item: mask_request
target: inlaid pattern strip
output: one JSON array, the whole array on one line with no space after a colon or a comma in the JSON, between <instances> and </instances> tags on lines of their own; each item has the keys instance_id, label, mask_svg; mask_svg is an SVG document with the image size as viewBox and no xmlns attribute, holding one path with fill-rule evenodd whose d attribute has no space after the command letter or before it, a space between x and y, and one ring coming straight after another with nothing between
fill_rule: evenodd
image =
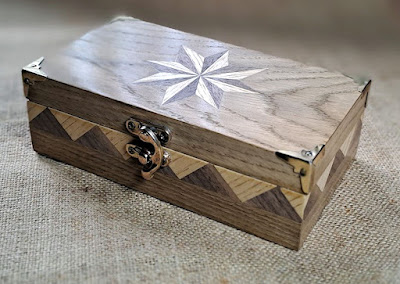
<instances>
[{"instance_id":1,"label":"inlaid pattern strip","mask_svg":"<svg viewBox=\"0 0 400 284\"><path fill-rule=\"evenodd\" d=\"M314 193L310 195L304 195L279 186L244 175L167 148L173 160L168 167L161 170L159 173L175 177L182 182L193 184L228 197L233 201L248 206L268 211L277 215L291 219L298 222L305 218L305 212L310 210L309 199L314 204L320 194ZM60 137L74 141L84 147L90 148L100 152L127 160L131 158L125 151L125 145L134 138L129 135L92 123L65 113L30 102L28 102L28 113L31 127L51 134ZM354 138L360 125L356 125L345 140L339 151L319 179L313 191L322 192L335 168L334 163L338 161L338 156L344 157L353 143Z\"/></svg>"}]
</instances>

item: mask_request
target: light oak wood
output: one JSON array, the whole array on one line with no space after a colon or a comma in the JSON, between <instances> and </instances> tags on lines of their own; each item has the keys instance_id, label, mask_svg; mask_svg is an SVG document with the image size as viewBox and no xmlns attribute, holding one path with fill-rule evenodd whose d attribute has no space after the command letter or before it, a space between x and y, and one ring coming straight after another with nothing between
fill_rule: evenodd
<instances>
[{"instance_id":1,"label":"light oak wood","mask_svg":"<svg viewBox=\"0 0 400 284\"><path fill-rule=\"evenodd\" d=\"M307 195L295 192L292 191L284 188L281 188L281 190L284 195L296 212L303 220L304 216L304 212L308 202L310 196L309 194Z\"/></svg>"},{"instance_id":2,"label":"light oak wood","mask_svg":"<svg viewBox=\"0 0 400 284\"><path fill-rule=\"evenodd\" d=\"M172 150L168 150L168 154L169 152L171 156L171 162L169 166L178 178L181 179L190 174L209 163L195 158Z\"/></svg>"},{"instance_id":3,"label":"light oak wood","mask_svg":"<svg viewBox=\"0 0 400 284\"><path fill-rule=\"evenodd\" d=\"M250 177L236 172L234 172L218 166L216 168L223 178L232 189L239 199L244 202L267 191L277 187L277 185L269 183L256 179Z\"/></svg>"},{"instance_id":4,"label":"light oak wood","mask_svg":"<svg viewBox=\"0 0 400 284\"><path fill-rule=\"evenodd\" d=\"M55 117L67 133L68 133L72 140L76 140L91 129L94 125L86 121L66 114L52 109L51 111Z\"/></svg>"},{"instance_id":5,"label":"light oak wood","mask_svg":"<svg viewBox=\"0 0 400 284\"><path fill-rule=\"evenodd\" d=\"M28 98L32 101L121 132L125 132L123 123L132 116L142 120L168 126L172 129L174 136L169 147L174 150L266 182L279 185L301 193L300 179L291 167L274 154L279 150L300 151L304 149L311 149L320 144L326 144L328 154L317 171L317 180L328 166L337 147L347 135L347 126L361 111L361 94L357 90L357 85L348 77L316 67L312 67L286 59L278 58L242 48L133 19L123 18L87 34L73 43L58 55L46 58L41 69L48 77L46 81L35 84L29 88ZM175 62L183 45L205 57L229 50L229 72L237 72L241 70L264 70L240 80L239 86L254 91L250 93L224 91L219 109L214 107L197 96L192 96L166 104L162 103L169 84L135 83L159 72L151 61Z\"/></svg>"},{"instance_id":6,"label":"light oak wood","mask_svg":"<svg viewBox=\"0 0 400 284\"><path fill-rule=\"evenodd\" d=\"M28 117L29 121L31 121L44 110L46 109L46 107L41 105L30 102L27 104L28 110L27 108L28 113Z\"/></svg>"},{"instance_id":7,"label":"light oak wood","mask_svg":"<svg viewBox=\"0 0 400 284\"><path fill-rule=\"evenodd\" d=\"M329 177L330 172L333 165L334 159L335 158L333 158L326 168L322 174L319 178L316 184L321 191L323 191L325 187L327 181ZM350 138L350 135L349 136Z\"/></svg>"}]
</instances>

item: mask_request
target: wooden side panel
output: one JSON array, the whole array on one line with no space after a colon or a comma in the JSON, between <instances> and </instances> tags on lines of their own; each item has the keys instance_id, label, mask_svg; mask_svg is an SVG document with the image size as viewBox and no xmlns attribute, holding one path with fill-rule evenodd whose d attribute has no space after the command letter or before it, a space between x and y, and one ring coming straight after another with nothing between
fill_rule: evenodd
<instances>
[{"instance_id":1,"label":"wooden side panel","mask_svg":"<svg viewBox=\"0 0 400 284\"><path fill-rule=\"evenodd\" d=\"M315 193L335 190L333 180L340 178L344 171L337 171L342 167L341 163L345 154L340 150L318 182L319 186L314 189L312 195L305 195L213 165L205 161L171 150L172 162L169 167L163 169L150 181L144 181L140 175L140 167L137 161L124 155L123 146L133 138L126 134L73 117L59 111L42 107L28 102L28 111L31 117L35 116L30 122L31 132L34 148L37 152L108 178L122 184L127 185L156 197L236 227L267 239L295 249L300 248L300 228L309 229L300 224L305 220L319 216L325 195ZM341 148L350 156L361 125L360 121L345 140ZM179 188L193 195L189 198L179 194ZM198 202L193 202L193 196L198 197ZM215 207L208 206L213 203ZM244 213L248 222L244 218ZM255 215L249 218L251 214Z\"/></svg>"},{"instance_id":2,"label":"wooden side panel","mask_svg":"<svg viewBox=\"0 0 400 284\"><path fill-rule=\"evenodd\" d=\"M330 163L331 167L328 175L324 174L324 180L326 177L326 183L324 188L315 187L310 195L309 201L305 209L305 216L302 225L301 240L300 245L302 245L307 236L319 218L324 208L328 203L341 180L344 174L350 166L355 157L361 133L363 112L358 119L356 124L352 129L337 153Z\"/></svg>"},{"instance_id":3,"label":"wooden side panel","mask_svg":"<svg viewBox=\"0 0 400 284\"><path fill-rule=\"evenodd\" d=\"M111 143L106 142L99 136L102 132L97 125L73 142L67 133L56 120L49 109L45 109L30 123L33 146L38 153L83 169L158 198L226 224L236 227L265 239L275 242L292 249L299 249L300 223L273 213L255 206L244 204L236 197L220 175L218 180L214 175L219 175L218 171L210 163L184 177L180 180L170 168L165 168L161 171L156 173L152 181L146 181L141 177L140 170L141 166L133 159L124 160L119 152L110 150ZM95 137L96 141L89 140Z\"/></svg>"},{"instance_id":4,"label":"wooden side panel","mask_svg":"<svg viewBox=\"0 0 400 284\"><path fill-rule=\"evenodd\" d=\"M361 95L353 106L350 110L346 117L339 126L334 133L330 138L325 147L325 153L323 159L319 163L315 173L316 182L323 176L327 168L331 163L335 156L339 150L346 151L349 147L350 140L349 137L352 137L352 132L360 119L363 115L368 94L370 85L370 82L364 90Z\"/></svg>"},{"instance_id":5,"label":"wooden side panel","mask_svg":"<svg viewBox=\"0 0 400 284\"><path fill-rule=\"evenodd\" d=\"M162 171L167 175L172 176L183 182L195 185L220 194L224 196L228 196L232 201L241 203L245 206L249 206L266 210L283 217L289 218L300 223L301 219L292 207L297 207L300 205L289 202L291 198L287 193L289 190L277 186L242 174L237 173L196 158L168 149L171 155L172 160L168 167ZM41 113L31 123L32 128L36 128L36 125L40 125L39 129L43 130L53 135L68 138L86 148L90 148L100 153L114 156L126 160L130 159L130 156L126 158L124 146L131 141L133 137L102 126L98 125L50 108L43 108ZM271 206L271 205L278 195L285 206ZM270 194L263 194L272 189L276 189L280 193ZM252 202L245 202L252 199ZM36 113L36 108L32 108Z\"/></svg>"},{"instance_id":6,"label":"wooden side panel","mask_svg":"<svg viewBox=\"0 0 400 284\"><path fill-rule=\"evenodd\" d=\"M284 187L302 193L300 179L291 166L271 152L236 139L219 135L198 127L165 117L161 121L156 114L131 106L82 90L49 79L30 88L28 97L36 103L48 106L66 113L74 113L75 115L103 126L107 129L121 133L125 131L124 122L132 116L142 121L151 121L156 124L167 125L173 130L174 137L169 146L183 154L216 164L231 171L239 172L270 184L279 184ZM357 120L363 112L367 93L363 93L358 99L332 136L326 144L324 157L318 165L315 175L317 179L322 175ZM289 150L282 147L278 150ZM82 101L82 97L87 98Z\"/></svg>"}]
</instances>

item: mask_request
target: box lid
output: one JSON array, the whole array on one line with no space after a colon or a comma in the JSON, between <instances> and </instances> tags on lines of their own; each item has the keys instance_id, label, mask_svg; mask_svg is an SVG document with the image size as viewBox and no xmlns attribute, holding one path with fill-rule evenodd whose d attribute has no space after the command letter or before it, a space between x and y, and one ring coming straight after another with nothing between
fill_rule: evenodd
<instances>
[{"instance_id":1,"label":"box lid","mask_svg":"<svg viewBox=\"0 0 400 284\"><path fill-rule=\"evenodd\" d=\"M26 97L31 100L120 131L125 131L124 122L129 116L169 127L173 135L169 148L253 177L280 185L299 192L306 192L299 170L295 170L292 159L312 164L321 151L326 151L327 144L336 131L343 131L353 108L356 116L358 103L363 97L358 90L358 85L349 77L317 67L312 67L291 60L276 57L251 50L134 19L123 17L88 33L54 56L47 57L39 69L32 65L25 68L25 76L31 79ZM35 81L44 81L39 84L31 84Z\"/></svg>"}]
</instances>

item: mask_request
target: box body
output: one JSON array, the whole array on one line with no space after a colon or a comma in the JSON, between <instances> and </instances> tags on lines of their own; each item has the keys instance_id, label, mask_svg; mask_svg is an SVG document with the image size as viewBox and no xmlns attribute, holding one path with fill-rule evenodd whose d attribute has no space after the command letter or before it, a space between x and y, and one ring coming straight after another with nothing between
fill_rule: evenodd
<instances>
[{"instance_id":1,"label":"box body","mask_svg":"<svg viewBox=\"0 0 400 284\"><path fill-rule=\"evenodd\" d=\"M124 17L83 37L56 57L37 61L24 68L23 76L33 148L39 153L86 170L184 208L293 249L299 249L355 155L360 135L363 115L370 84L358 93L356 84L343 75L262 54ZM141 143L125 122L132 118L145 124L167 126L171 129L172 138L169 144L149 147L152 156L158 146L170 154L170 163L156 170L149 181L142 178L146 168L137 159L137 153L130 153L127 145ZM128 46L136 52L134 57L127 56L123 50ZM141 47L142 41L152 45L151 55L144 52L150 47ZM255 63L248 65L247 53ZM111 39L115 41L108 46L104 42ZM300 113L292 114L295 107ZM148 59L157 54L156 60Z\"/></svg>"}]
</instances>

